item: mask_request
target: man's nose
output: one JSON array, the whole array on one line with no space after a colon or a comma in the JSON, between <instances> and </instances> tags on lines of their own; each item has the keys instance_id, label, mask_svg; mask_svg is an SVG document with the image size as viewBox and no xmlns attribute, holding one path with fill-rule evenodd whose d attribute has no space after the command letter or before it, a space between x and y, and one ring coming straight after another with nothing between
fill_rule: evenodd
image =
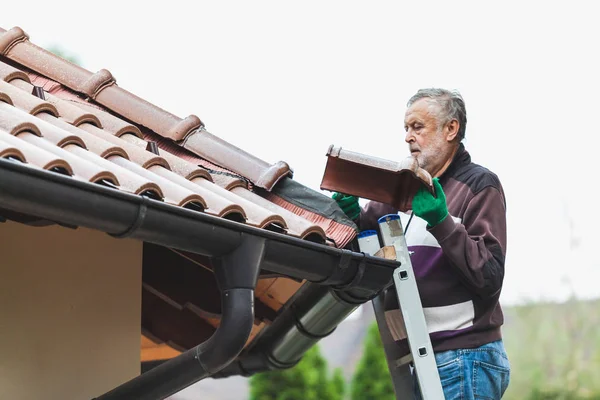
<instances>
[{"instance_id":1,"label":"man's nose","mask_svg":"<svg viewBox=\"0 0 600 400\"><path fill-rule=\"evenodd\" d=\"M406 143L410 143L408 144L415 142L416 138L415 140L414 134L413 134L411 129L410 129L406 132L405 139Z\"/></svg>"}]
</instances>

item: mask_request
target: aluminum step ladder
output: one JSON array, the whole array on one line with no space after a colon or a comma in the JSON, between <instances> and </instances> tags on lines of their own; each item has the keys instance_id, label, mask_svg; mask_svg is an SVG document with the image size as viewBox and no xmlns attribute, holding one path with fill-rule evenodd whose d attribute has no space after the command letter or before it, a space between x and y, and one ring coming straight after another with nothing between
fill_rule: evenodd
<instances>
[{"instance_id":1,"label":"aluminum step ladder","mask_svg":"<svg viewBox=\"0 0 600 400\"><path fill-rule=\"evenodd\" d=\"M396 259L401 264L393 273L393 283L395 287L406 334L411 354L402 357L397 356L397 348L385 318L384 303L385 290L372 302L374 309L397 399L413 399L414 387L413 373L415 373L423 400L445 400L440 380L433 350L427 328L416 281L400 218L396 213L381 217L378 221L382 244L376 231L362 231L358 239L360 251L368 254L375 255L386 247L393 247Z\"/></svg>"}]
</instances>

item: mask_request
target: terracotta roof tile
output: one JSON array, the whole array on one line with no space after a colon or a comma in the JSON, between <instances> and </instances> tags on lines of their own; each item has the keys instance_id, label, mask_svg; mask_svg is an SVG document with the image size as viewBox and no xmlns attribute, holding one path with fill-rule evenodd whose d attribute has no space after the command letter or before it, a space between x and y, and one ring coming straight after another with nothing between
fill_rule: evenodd
<instances>
[{"instance_id":1,"label":"terracotta roof tile","mask_svg":"<svg viewBox=\"0 0 600 400\"><path fill-rule=\"evenodd\" d=\"M399 162L379 158L346 150L339 147L330 146L327 154L328 158L325 171L321 185L321 189L341 192L389 204L401 211L410 210L413 196L422 185L432 190L432 179L428 172L419 167L417 160L413 157L409 157Z\"/></svg>"},{"instance_id":2,"label":"terracotta roof tile","mask_svg":"<svg viewBox=\"0 0 600 400\"><path fill-rule=\"evenodd\" d=\"M83 123L89 123L98 127L103 127L98 117L95 115L69 103L68 101L61 99L51 94L46 93L45 96L47 102L56 108L57 114L52 115L58 115L64 120L70 124L75 126L79 126ZM35 86L22 79L12 79L9 83L27 93L32 93Z\"/></svg>"},{"instance_id":3,"label":"terracotta roof tile","mask_svg":"<svg viewBox=\"0 0 600 400\"><path fill-rule=\"evenodd\" d=\"M25 121L21 118L19 114L11 111L13 107L4 102L0 102L0 128L13 135L16 135L22 132L30 132L35 134L41 136L40 130L34 123Z\"/></svg>"},{"instance_id":4,"label":"terracotta roof tile","mask_svg":"<svg viewBox=\"0 0 600 400\"><path fill-rule=\"evenodd\" d=\"M195 178L191 181L195 185L201 186L214 192L220 196L240 205L244 209L247 216L247 222L248 224L263 228L268 228L276 230L283 229L284 231L287 227L287 224L283 217L274 213L258 204L250 201L216 185L202 178Z\"/></svg>"},{"instance_id":5,"label":"terracotta roof tile","mask_svg":"<svg viewBox=\"0 0 600 400\"><path fill-rule=\"evenodd\" d=\"M115 186L119 185L118 180L114 174L106 169L100 166L93 161L81 158L63 148L58 147L49 141L43 138L27 132L18 135L19 138L39 148L51 153L70 164L73 170L74 176L93 183L101 183L106 180ZM69 144L65 147L73 147L82 148L73 144Z\"/></svg>"},{"instance_id":6,"label":"terracotta roof tile","mask_svg":"<svg viewBox=\"0 0 600 400\"><path fill-rule=\"evenodd\" d=\"M165 201L172 204L184 207L199 206L204 210L206 207L206 203L200 194L196 193L176 184L171 180L163 177L137 164L118 156L111 156L108 159L116 164L133 172L147 179L157 183L161 187L165 197ZM154 166L158 168L166 170L163 166Z\"/></svg>"},{"instance_id":7,"label":"terracotta roof tile","mask_svg":"<svg viewBox=\"0 0 600 400\"><path fill-rule=\"evenodd\" d=\"M65 147L70 153L75 154L80 158L101 166L116 177L116 181L111 175L110 181L116 184L120 184L124 190L138 194L145 193L157 198L163 198L162 190L154 183L138 175L132 173L126 168L122 168L116 163L103 163L102 157L117 156L128 158L128 154L121 148L98 138L82 130L70 125L64 121L46 113L41 113L37 118L23 113L13 107L0 105L0 116L3 111L15 115L26 121L28 127L34 127L33 131L43 135L45 139L60 147ZM94 154L88 152L82 147L88 147ZM99 177L92 177L93 181L98 181ZM15 92L12 97L19 96L19 93ZM78 146L65 146L68 144L77 144ZM101 178L106 178L106 175L100 175ZM26 92L22 94L28 96Z\"/></svg>"},{"instance_id":8,"label":"terracotta roof tile","mask_svg":"<svg viewBox=\"0 0 600 400\"><path fill-rule=\"evenodd\" d=\"M4 81L0 81L0 93L3 93L7 95L11 98L14 105L19 108L30 114L35 115L42 112L48 113L56 117L59 115L58 111L54 105L33 95L26 95L27 93L20 89Z\"/></svg>"},{"instance_id":9,"label":"terracotta roof tile","mask_svg":"<svg viewBox=\"0 0 600 400\"><path fill-rule=\"evenodd\" d=\"M283 208L272 202L242 187L232 189L232 192L240 197L257 204L269 210L282 216L287 223L289 233L294 236L322 243L326 235L322 227L318 225L314 224L292 212Z\"/></svg>"},{"instance_id":10,"label":"terracotta roof tile","mask_svg":"<svg viewBox=\"0 0 600 400\"><path fill-rule=\"evenodd\" d=\"M129 159L129 155L123 147L119 146L95 136L80 128L88 126L87 124L83 124L78 128L69 124L61 118L56 118L46 114L37 115L37 118L50 124L57 128L59 132L69 133L79 138L84 143L86 148L96 154L103 158L113 155L119 155L122 157Z\"/></svg>"},{"instance_id":11,"label":"terracotta roof tile","mask_svg":"<svg viewBox=\"0 0 600 400\"><path fill-rule=\"evenodd\" d=\"M32 83L43 88L50 87L50 90L45 89L49 94L47 95L48 101L56 105L54 101L69 104L85 114L93 115L100 123L99 127L112 134L119 137L127 133L133 134L141 138L142 134L139 128L132 124L114 116L103 110L98 106L84 100L55 82L47 78L31 72L28 75ZM17 85L12 80L10 84Z\"/></svg>"},{"instance_id":12,"label":"terracotta roof tile","mask_svg":"<svg viewBox=\"0 0 600 400\"><path fill-rule=\"evenodd\" d=\"M73 146L69 146L66 150L70 151L82 158L93 160L94 163L110 171L115 174L119 181L119 189L123 191L135 194L142 195L159 200L163 200L165 196L160 186L155 182L131 171L128 164L126 163L127 159L117 155L108 156L106 159L102 157L94 157L81 148ZM111 161L110 157L118 157L122 159L126 165L125 167Z\"/></svg>"},{"instance_id":13,"label":"terracotta roof tile","mask_svg":"<svg viewBox=\"0 0 600 400\"><path fill-rule=\"evenodd\" d=\"M0 94L0 102L2 102L7 103L12 105L13 104L12 101L8 95L1 93Z\"/></svg>"},{"instance_id":14,"label":"terracotta roof tile","mask_svg":"<svg viewBox=\"0 0 600 400\"><path fill-rule=\"evenodd\" d=\"M172 170L178 174L189 180L195 178L201 177L212 181L212 178L210 174L207 170L174 155L164 150L158 150L158 155L166 160L169 164ZM148 142L145 140L133 135L128 134L122 136L121 139L127 142L135 145L141 148L147 148Z\"/></svg>"},{"instance_id":15,"label":"terracotta roof tile","mask_svg":"<svg viewBox=\"0 0 600 400\"><path fill-rule=\"evenodd\" d=\"M0 158L7 158L16 159L22 162L26 162L25 156L18 148L11 145L5 142L0 139Z\"/></svg>"},{"instance_id":16,"label":"terracotta roof tile","mask_svg":"<svg viewBox=\"0 0 600 400\"><path fill-rule=\"evenodd\" d=\"M0 139L4 142L14 147L24 155L26 162L46 170L58 169L68 175L73 175L73 170L68 162L52 153L42 149L19 138L15 137L8 132L0 129Z\"/></svg>"},{"instance_id":17,"label":"terracotta roof tile","mask_svg":"<svg viewBox=\"0 0 600 400\"><path fill-rule=\"evenodd\" d=\"M287 163L280 161L271 165L217 137L205 130L198 130L186 138L182 146L190 150L204 158L216 164L224 166L233 171L249 178L255 185L266 189L271 190L279 180L286 176L291 175L291 169Z\"/></svg>"},{"instance_id":18,"label":"terracotta roof tile","mask_svg":"<svg viewBox=\"0 0 600 400\"><path fill-rule=\"evenodd\" d=\"M195 184L172 172L164 169L155 168L153 171L154 173L196 192L202 194L206 202L208 208L205 210L207 213L241 222L245 221L247 217L245 210L241 205L221 196L215 192L213 187L207 188L201 185ZM202 178L194 178L199 180L203 180L208 183L210 183Z\"/></svg>"},{"instance_id":19,"label":"terracotta roof tile","mask_svg":"<svg viewBox=\"0 0 600 400\"><path fill-rule=\"evenodd\" d=\"M8 126L4 129L15 135L25 128L19 124L27 124L27 129L39 136L44 136L47 140L60 147L63 147L69 144L75 144L86 148L84 141L80 137L57 127L48 122L30 115L14 106L0 103L0 115L3 120L14 126L9 131ZM48 115L52 119L57 119L55 117ZM47 115L43 112L42 115Z\"/></svg>"},{"instance_id":20,"label":"terracotta roof tile","mask_svg":"<svg viewBox=\"0 0 600 400\"><path fill-rule=\"evenodd\" d=\"M112 135L101 129L89 124L83 124L78 128L101 139L124 149L128 154L130 159L144 168L148 168L155 165L160 165L166 169L170 169L169 163L162 157L144 149L132 144L127 141Z\"/></svg>"},{"instance_id":21,"label":"terracotta roof tile","mask_svg":"<svg viewBox=\"0 0 600 400\"><path fill-rule=\"evenodd\" d=\"M155 140L161 149L191 163L201 166L210 173L213 181L218 185L228 190L240 186L246 187L248 184L244 177L231 171L221 167L201 158L189 150L179 146L173 142L163 138L151 133L145 135L146 139Z\"/></svg>"},{"instance_id":22,"label":"terracotta roof tile","mask_svg":"<svg viewBox=\"0 0 600 400\"><path fill-rule=\"evenodd\" d=\"M23 71L4 63L0 63L0 79L6 82L9 82L15 79L20 79L27 82L30 82L28 75Z\"/></svg>"}]
</instances>

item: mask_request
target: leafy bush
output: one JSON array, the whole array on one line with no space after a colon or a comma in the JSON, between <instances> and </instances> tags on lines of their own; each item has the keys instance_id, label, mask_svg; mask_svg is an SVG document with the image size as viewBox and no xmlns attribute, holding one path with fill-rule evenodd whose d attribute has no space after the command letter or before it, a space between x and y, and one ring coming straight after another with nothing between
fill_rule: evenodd
<instances>
[{"instance_id":1,"label":"leafy bush","mask_svg":"<svg viewBox=\"0 0 600 400\"><path fill-rule=\"evenodd\" d=\"M270 371L254 375L250 380L250 400L342 400L344 396L345 382L341 370L336 369L330 378L327 363L318 346L313 346L295 367L285 370Z\"/></svg>"}]
</instances>

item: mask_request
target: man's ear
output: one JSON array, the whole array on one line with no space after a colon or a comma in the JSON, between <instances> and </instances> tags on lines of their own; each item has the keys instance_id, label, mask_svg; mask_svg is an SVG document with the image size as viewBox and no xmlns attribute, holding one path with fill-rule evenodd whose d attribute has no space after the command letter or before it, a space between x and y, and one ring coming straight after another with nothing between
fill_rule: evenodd
<instances>
[{"instance_id":1,"label":"man's ear","mask_svg":"<svg viewBox=\"0 0 600 400\"><path fill-rule=\"evenodd\" d=\"M457 136L460 125L458 121L459 120L453 119L451 121L447 123L446 128L447 129L446 134L446 140L449 142L453 141Z\"/></svg>"}]
</instances>

